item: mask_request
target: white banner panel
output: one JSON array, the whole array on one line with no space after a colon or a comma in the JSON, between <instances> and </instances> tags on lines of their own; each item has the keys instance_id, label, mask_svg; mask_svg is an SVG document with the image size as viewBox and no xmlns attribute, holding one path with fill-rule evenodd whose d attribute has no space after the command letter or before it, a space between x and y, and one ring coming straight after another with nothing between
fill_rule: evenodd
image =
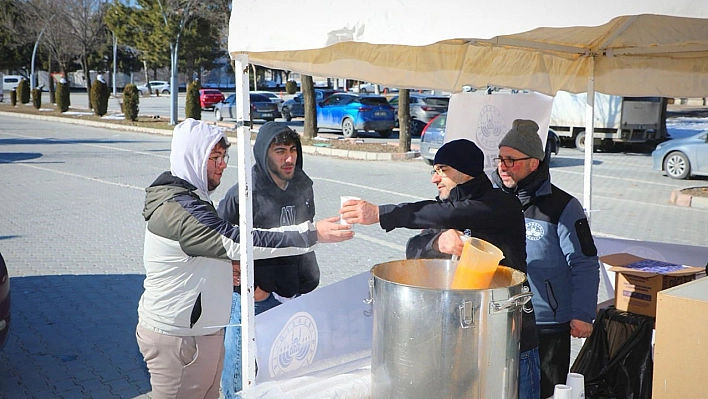
<instances>
[{"instance_id":1,"label":"white banner panel","mask_svg":"<svg viewBox=\"0 0 708 399\"><path fill-rule=\"evenodd\" d=\"M511 127L513 120L518 119L529 119L535 121L539 126L539 132L542 142L545 146L553 101L553 97L538 93L526 93L494 92L488 95L483 91L457 93L453 94L449 105L445 138L445 142L463 138L473 141L485 153L485 171L489 172L496 167L492 160L498 156L498 144Z\"/></svg>"}]
</instances>

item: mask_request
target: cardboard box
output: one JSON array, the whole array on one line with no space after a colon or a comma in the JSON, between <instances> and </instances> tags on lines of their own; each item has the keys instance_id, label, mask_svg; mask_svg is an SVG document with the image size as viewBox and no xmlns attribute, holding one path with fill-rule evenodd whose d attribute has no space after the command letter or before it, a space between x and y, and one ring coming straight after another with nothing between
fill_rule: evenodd
<instances>
[{"instance_id":1,"label":"cardboard box","mask_svg":"<svg viewBox=\"0 0 708 399\"><path fill-rule=\"evenodd\" d=\"M659 291L695 280L697 274L703 272L704 268L681 265L648 259L625 253L602 256L600 260L604 263L612 266L609 270L615 272L615 305L617 309L652 317L656 316L657 295Z\"/></svg>"},{"instance_id":2,"label":"cardboard box","mask_svg":"<svg viewBox=\"0 0 708 399\"><path fill-rule=\"evenodd\" d=\"M701 279L666 290L658 294L652 392L652 399L695 398L705 398L707 394L705 383L705 372L708 368L708 311L708 278Z\"/></svg>"}]
</instances>

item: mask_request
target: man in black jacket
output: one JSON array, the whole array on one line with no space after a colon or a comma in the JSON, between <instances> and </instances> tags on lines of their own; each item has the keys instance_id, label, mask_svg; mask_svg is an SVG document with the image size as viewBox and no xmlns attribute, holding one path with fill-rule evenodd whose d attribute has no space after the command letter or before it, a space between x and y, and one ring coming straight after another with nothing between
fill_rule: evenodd
<instances>
[{"instance_id":1,"label":"man in black jacket","mask_svg":"<svg viewBox=\"0 0 708 399\"><path fill-rule=\"evenodd\" d=\"M299 134L284 124L277 122L269 122L260 127L253 150L256 163L252 169L253 183L252 196L254 228L270 228L295 225L305 221L314 221L315 211L313 182L303 170L302 149ZM259 314L278 305L283 301L312 291L318 286L320 274L315 252L300 255L286 256L254 261L254 312ZM240 328L229 327L225 337L226 351L224 369L222 376L222 389L226 399L234 398L241 387L240 366ZM234 224L239 224L238 185L234 185L218 205L218 212L221 217ZM240 324L240 266L234 262L234 288L231 323ZM354 237L349 225L337 225L338 242ZM335 217L329 219L330 223L339 219Z\"/></svg>"},{"instance_id":2,"label":"man in black jacket","mask_svg":"<svg viewBox=\"0 0 708 399\"><path fill-rule=\"evenodd\" d=\"M434 200L378 206L365 201L350 200L345 203L340 212L344 220L351 224L357 223L367 225L377 223L388 232L396 228L426 229L408 241L406 253L407 258L448 258L454 254L460 256L463 247L462 234L480 238L500 248L504 254L501 264L526 273L526 245L524 217L519 202L508 199L508 195L493 187L484 170L484 154L472 141L460 139L446 143L436 153L431 181L438 188L438 197ZM540 376L538 354L538 342L533 311L523 313L520 352L519 399L538 399Z\"/></svg>"}]
</instances>

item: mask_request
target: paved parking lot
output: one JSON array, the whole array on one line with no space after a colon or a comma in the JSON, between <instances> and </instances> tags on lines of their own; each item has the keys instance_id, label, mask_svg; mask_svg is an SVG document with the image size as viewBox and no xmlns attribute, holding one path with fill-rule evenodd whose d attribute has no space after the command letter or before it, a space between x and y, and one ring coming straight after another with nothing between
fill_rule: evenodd
<instances>
[{"instance_id":1,"label":"paved parking lot","mask_svg":"<svg viewBox=\"0 0 708 399\"><path fill-rule=\"evenodd\" d=\"M0 398L146 398L150 390L148 376L134 340L137 302L143 288L142 245L144 222L141 217L145 187L169 165L169 137L4 117L0 127L0 180L3 196L0 248L10 268L13 305L12 331L7 345L0 353ZM648 169L648 154L598 154L595 162L593 231L599 235L702 246L708 246L707 210L676 207L668 202L670 192L677 188L706 183L706 179L676 182ZM336 214L340 195L357 195L376 203L395 203L430 198L436 193L429 181L429 167L419 160L369 162L306 156L304 166L315 182L318 218ZM402 258L405 242L414 232L399 229L387 234L376 226L356 226L357 238L349 242L322 246L318 252L322 273L322 286L368 270L374 264ZM564 147L553 162L551 171L555 184L582 198L582 154ZM221 198L228 187L235 183L236 174L231 165L214 197Z\"/></svg>"}]
</instances>

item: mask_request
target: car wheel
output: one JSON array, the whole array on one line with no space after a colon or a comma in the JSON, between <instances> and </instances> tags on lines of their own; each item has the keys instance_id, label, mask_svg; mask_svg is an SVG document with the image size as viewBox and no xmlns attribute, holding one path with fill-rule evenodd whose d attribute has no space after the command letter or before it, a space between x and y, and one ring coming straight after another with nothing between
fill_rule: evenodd
<instances>
[{"instance_id":1,"label":"car wheel","mask_svg":"<svg viewBox=\"0 0 708 399\"><path fill-rule=\"evenodd\" d=\"M357 132L355 127L351 119L347 118L342 122L342 132L345 138L356 138L357 136Z\"/></svg>"},{"instance_id":2,"label":"car wheel","mask_svg":"<svg viewBox=\"0 0 708 399\"><path fill-rule=\"evenodd\" d=\"M383 138L387 138L390 137L393 132L393 130L392 129L389 129L385 130L376 132Z\"/></svg>"},{"instance_id":3,"label":"car wheel","mask_svg":"<svg viewBox=\"0 0 708 399\"><path fill-rule=\"evenodd\" d=\"M417 119L411 119L409 126L409 131L411 136L419 136L422 132L426 125L427 124Z\"/></svg>"},{"instance_id":4,"label":"car wheel","mask_svg":"<svg viewBox=\"0 0 708 399\"><path fill-rule=\"evenodd\" d=\"M690 173L690 164L688 159L685 154L676 151L668 154L664 161L664 169L668 176L675 179L685 179L689 177Z\"/></svg>"},{"instance_id":5,"label":"car wheel","mask_svg":"<svg viewBox=\"0 0 708 399\"><path fill-rule=\"evenodd\" d=\"M292 119L292 115L291 115L289 110L287 107L283 107L281 111L282 118L286 120L287 121L291 121Z\"/></svg>"},{"instance_id":6,"label":"car wheel","mask_svg":"<svg viewBox=\"0 0 708 399\"><path fill-rule=\"evenodd\" d=\"M169 90L164 90L163 89L162 94L170 94Z\"/></svg>"},{"instance_id":7,"label":"car wheel","mask_svg":"<svg viewBox=\"0 0 708 399\"><path fill-rule=\"evenodd\" d=\"M433 159L423 158L424 162L428 165L432 166L434 164L434 160Z\"/></svg>"},{"instance_id":8,"label":"car wheel","mask_svg":"<svg viewBox=\"0 0 708 399\"><path fill-rule=\"evenodd\" d=\"M580 131L575 138L575 146L579 151L584 152L585 150L585 137L586 135L584 131Z\"/></svg>"},{"instance_id":9,"label":"car wheel","mask_svg":"<svg viewBox=\"0 0 708 399\"><path fill-rule=\"evenodd\" d=\"M218 121L222 121L223 119L220 109L216 109L215 112L215 119Z\"/></svg>"}]
</instances>

